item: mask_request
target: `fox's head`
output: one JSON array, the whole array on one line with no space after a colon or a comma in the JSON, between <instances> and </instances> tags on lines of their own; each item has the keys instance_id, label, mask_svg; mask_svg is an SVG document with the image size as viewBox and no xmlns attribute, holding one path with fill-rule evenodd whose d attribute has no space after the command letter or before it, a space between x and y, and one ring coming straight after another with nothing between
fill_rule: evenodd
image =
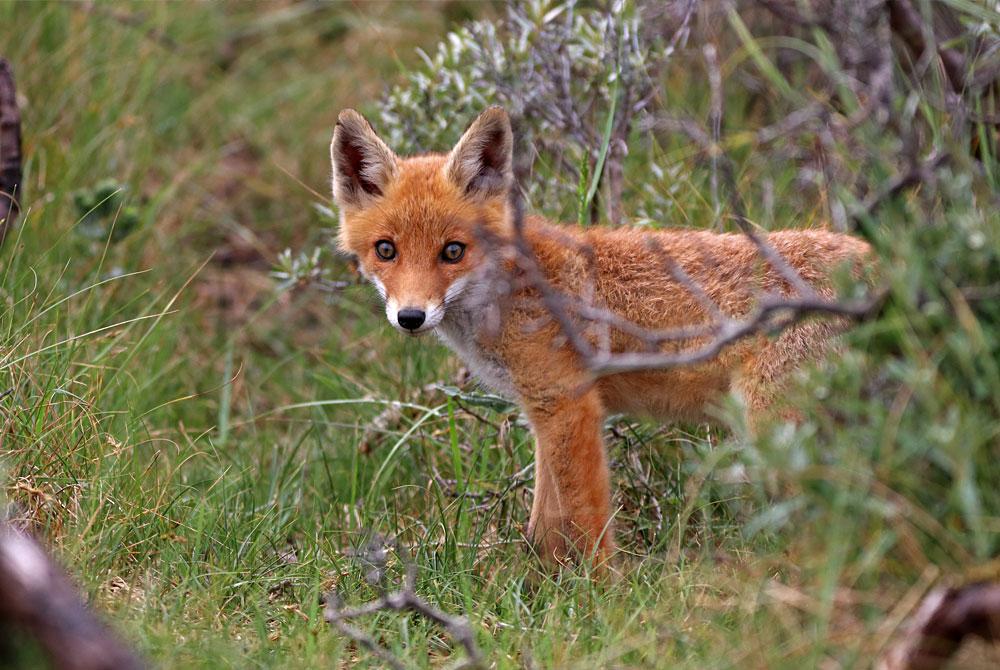
<instances>
[{"instance_id":1,"label":"fox's head","mask_svg":"<svg viewBox=\"0 0 1000 670\"><path fill-rule=\"evenodd\" d=\"M512 128L507 113L499 107L490 107L479 116L449 153L399 157L379 138L370 124L356 110L341 111L331 143L334 197L341 214L338 242L340 249L356 258L361 272L376 286L385 302L388 321L400 331L412 334L427 332L442 322L448 309L468 287L476 270L485 264L489 252L477 231L503 235L509 224L508 196L512 183Z\"/></svg>"}]
</instances>

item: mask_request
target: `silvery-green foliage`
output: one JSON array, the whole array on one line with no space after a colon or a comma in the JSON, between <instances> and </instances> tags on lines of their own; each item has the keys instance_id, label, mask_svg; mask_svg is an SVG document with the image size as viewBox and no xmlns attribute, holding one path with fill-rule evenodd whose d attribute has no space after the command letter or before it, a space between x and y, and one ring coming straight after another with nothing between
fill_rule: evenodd
<instances>
[{"instance_id":1,"label":"silvery-green foliage","mask_svg":"<svg viewBox=\"0 0 1000 670\"><path fill-rule=\"evenodd\" d=\"M604 144L605 127L615 99L614 136L620 139L607 150L622 159L627 151L626 143L632 123L648 112L653 99L652 76L686 35L693 2L639 2L618 0L598 8L582 6L574 0L529 0L509 2L503 21L473 21L448 34L432 54L419 52L424 63L386 94L380 105L379 123L391 146L405 154L450 148L473 117L488 105L502 104L510 113L519 140L515 170L534 205L553 211L571 212L583 160L593 167Z\"/></svg>"},{"instance_id":2,"label":"silvery-green foliage","mask_svg":"<svg viewBox=\"0 0 1000 670\"><path fill-rule=\"evenodd\" d=\"M301 250L296 256L287 248L279 254L277 261L271 275L278 283L277 287L279 291L288 289L299 284L325 280L329 272L329 268L324 268L321 261L322 247L316 247L308 254Z\"/></svg>"}]
</instances>

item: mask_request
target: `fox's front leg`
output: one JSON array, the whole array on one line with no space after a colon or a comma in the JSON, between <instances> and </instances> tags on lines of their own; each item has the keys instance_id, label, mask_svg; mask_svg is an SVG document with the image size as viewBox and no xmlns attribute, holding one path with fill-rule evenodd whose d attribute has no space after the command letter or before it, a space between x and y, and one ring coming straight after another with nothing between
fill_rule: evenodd
<instances>
[{"instance_id":1,"label":"fox's front leg","mask_svg":"<svg viewBox=\"0 0 1000 670\"><path fill-rule=\"evenodd\" d=\"M607 558L614 546L610 517L610 479L602 433L604 412L598 393L592 390L581 395L524 403L536 437L536 474L535 491L528 532L544 558L560 562L574 554L592 558L600 563Z\"/></svg>"}]
</instances>

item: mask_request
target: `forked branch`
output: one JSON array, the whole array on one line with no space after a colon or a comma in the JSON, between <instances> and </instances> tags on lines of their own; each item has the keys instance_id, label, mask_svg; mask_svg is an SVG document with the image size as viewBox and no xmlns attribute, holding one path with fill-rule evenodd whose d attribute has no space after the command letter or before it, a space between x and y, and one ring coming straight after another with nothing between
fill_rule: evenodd
<instances>
[{"instance_id":1,"label":"forked branch","mask_svg":"<svg viewBox=\"0 0 1000 670\"><path fill-rule=\"evenodd\" d=\"M368 633L350 624L353 620L382 611L411 611L442 627L465 649L466 658L454 666L455 670L475 670L485 667L483 657L467 620L463 617L449 615L421 598L416 592L416 567L403 553L395 540L375 534L360 551L354 554L367 567L366 580L381 590L381 595L376 599L356 607L345 607L342 597L335 590L324 597L324 618L342 634L367 649L395 670L405 670L406 665ZM405 569L402 588L391 591L386 587L386 573L391 548L404 563Z\"/></svg>"}]
</instances>

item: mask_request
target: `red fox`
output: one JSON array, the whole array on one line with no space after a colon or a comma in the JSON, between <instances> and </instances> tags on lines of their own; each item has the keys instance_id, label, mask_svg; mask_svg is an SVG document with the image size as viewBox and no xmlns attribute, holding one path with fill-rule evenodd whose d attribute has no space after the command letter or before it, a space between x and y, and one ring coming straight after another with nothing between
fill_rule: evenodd
<instances>
[{"instance_id":1,"label":"red fox","mask_svg":"<svg viewBox=\"0 0 1000 670\"><path fill-rule=\"evenodd\" d=\"M494 106L480 114L450 153L398 157L357 111L341 111L332 139L333 193L340 212L339 248L356 259L360 272L379 290L391 325L408 336L435 332L487 386L518 401L536 436L536 480L528 533L543 557L559 561L583 553L604 562L613 550L610 479L602 432L607 413L639 414L667 420L708 421L713 407L729 391L742 395L751 425L779 401L783 380L795 366L823 355L839 327L833 321L803 321L772 340L762 335L739 340L705 363L665 370L632 372L595 377L539 300L537 287L520 280L516 262L492 241L512 239L512 128L504 109ZM522 235L551 287L651 330L694 326L710 320L702 301L668 272L650 249L651 240L729 316L747 315L761 291L781 291L784 284L774 269L761 262L754 244L745 235L675 230L565 226L527 216ZM856 263L869 253L867 244L848 235L814 230L773 232L766 240L820 295L833 296L829 274L840 262ZM636 337L612 328L582 330L587 341L616 353L643 350ZM665 344L661 351L682 351L690 342Z\"/></svg>"}]
</instances>

